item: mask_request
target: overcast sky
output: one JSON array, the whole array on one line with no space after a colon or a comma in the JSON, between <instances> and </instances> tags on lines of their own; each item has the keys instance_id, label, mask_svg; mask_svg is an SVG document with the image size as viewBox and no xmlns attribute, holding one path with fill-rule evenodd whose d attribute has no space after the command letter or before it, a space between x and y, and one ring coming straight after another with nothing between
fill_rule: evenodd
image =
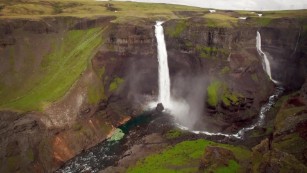
<instances>
[{"instance_id":1,"label":"overcast sky","mask_svg":"<svg viewBox=\"0 0 307 173\"><path fill-rule=\"evenodd\" d=\"M193 6L207 8L223 9L234 10L258 10L256 11L263 10L280 10L301 9L307 9L307 0L130 0L128 1L141 2L162 3L176 4Z\"/></svg>"}]
</instances>

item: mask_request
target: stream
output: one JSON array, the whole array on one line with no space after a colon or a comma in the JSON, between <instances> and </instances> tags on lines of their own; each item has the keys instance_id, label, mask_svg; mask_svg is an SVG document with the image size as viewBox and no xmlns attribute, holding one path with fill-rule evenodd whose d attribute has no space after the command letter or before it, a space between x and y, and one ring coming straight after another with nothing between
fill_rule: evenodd
<instances>
[{"instance_id":1,"label":"stream","mask_svg":"<svg viewBox=\"0 0 307 173\"><path fill-rule=\"evenodd\" d=\"M163 114L158 114L154 111L148 111L130 120L126 123L118 127L124 134L123 138L119 140L106 140L87 150L81 153L64 164L61 168L56 171L56 173L86 173L90 172L92 173L96 173L105 168L109 166L113 166L124 154L129 148L129 147L137 142L137 139L139 139L146 134L154 132L158 128L166 124L170 124L172 123L167 121L168 117Z\"/></svg>"},{"instance_id":2,"label":"stream","mask_svg":"<svg viewBox=\"0 0 307 173\"><path fill-rule=\"evenodd\" d=\"M132 146L137 143L140 139L146 135L163 131L163 129L177 128L185 130L191 134L195 134L195 132L187 129L180 128L174 121L173 116L166 114L162 113L158 113L154 111L148 111L130 120L126 123L118 127L124 134L123 138L119 140L105 140L93 147L81 153L67 162L59 169L54 172L59 173L96 173L110 166L116 166L117 162L125 156L125 152ZM251 131L257 126L261 126L264 122L265 115L276 102L281 95L283 89L278 87L273 95L269 98L267 103L263 105L260 111L257 123L242 129L236 134L218 134L196 133L199 138L210 138L210 136L215 136L218 138L211 138L211 140L217 139L220 137L232 138L234 136L242 132ZM241 140L244 138L237 138L234 140Z\"/></svg>"}]
</instances>

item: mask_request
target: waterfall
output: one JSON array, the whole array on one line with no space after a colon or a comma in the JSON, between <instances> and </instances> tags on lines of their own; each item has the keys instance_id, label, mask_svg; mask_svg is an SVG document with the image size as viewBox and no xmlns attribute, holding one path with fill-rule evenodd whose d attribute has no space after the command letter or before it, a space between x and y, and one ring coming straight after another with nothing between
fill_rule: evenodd
<instances>
[{"instance_id":1,"label":"waterfall","mask_svg":"<svg viewBox=\"0 0 307 173\"><path fill-rule=\"evenodd\" d=\"M171 99L170 86L170 80L168 63L166 46L164 37L163 28L162 26L163 22L157 20L155 27L155 34L157 41L157 50L158 54L157 56L159 67L158 66L159 76L159 95L158 102L162 103L164 107L166 107L175 117L179 119L184 117L185 120L189 113L189 105L183 100L177 100ZM178 128L189 131L196 134L203 134L211 136L223 136L231 138L243 139L244 133L255 128L257 126L261 126L263 123L266 114L275 103L276 101L283 92L283 88L277 87L275 93L270 97L268 102L262 106L259 115L258 121L251 125L247 127L241 129L236 133L232 134L220 133L213 133L205 130L201 131L196 131L189 128L177 122L176 124ZM263 57L265 66L264 65L264 69L267 73L270 78L274 83L279 83L271 78L271 73L270 64L265 53L261 49L261 37L259 32L257 32L256 44L257 50L261 57ZM154 104L156 105L156 101Z\"/></svg>"},{"instance_id":2,"label":"waterfall","mask_svg":"<svg viewBox=\"0 0 307 173\"><path fill-rule=\"evenodd\" d=\"M271 72L270 63L268 59L266 54L262 51L261 46L261 36L259 32L257 31L256 43L256 47L259 54L264 60L264 69L269 77L271 79L272 79Z\"/></svg>"},{"instance_id":3,"label":"waterfall","mask_svg":"<svg viewBox=\"0 0 307 173\"><path fill-rule=\"evenodd\" d=\"M262 51L261 46L261 36L259 32L260 31L257 31L256 42L256 47L259 54L263 59L264 60L263 63L264 64L263 67L270 79L272 81L276 84L280 83L279 82L273 79L272 78L270 63L268 59L266 54Z\"/></svg>"},{"instance_id":4,"label":"waterfall","mask_svg":"<svg viewBox=\"0 0 307 173\"><path fill-rule=\"evenodd\" d=\"M163 26L162 27L163 22L161 21L157 21L155 27L155 34L157 41L157 50L158 54L157 56L159 65L158 69L159 73L159 99L158 101L163 104L164 107L169 107L170 105L170 80L168 62L167 53L165 41L164 37Z\"/></svg>"}]
</instances>

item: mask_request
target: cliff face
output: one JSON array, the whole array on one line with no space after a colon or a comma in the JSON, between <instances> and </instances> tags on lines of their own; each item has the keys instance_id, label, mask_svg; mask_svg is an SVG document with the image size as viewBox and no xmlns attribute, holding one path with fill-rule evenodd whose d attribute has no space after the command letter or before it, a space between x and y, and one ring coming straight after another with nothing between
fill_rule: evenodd
<instances>
[{"instance_id":1,"label":"cliff face","mask_svg":"<svg viewBox=\"0 0 307 173\"><path fill-rule=\"evenodd\" d=\"M154 32L154 21L141 19L135 25L110 22L114 17L104 17L93 19L83 19L67 17L45 18L37 20L6 20L1 25L0 49L1 103L2 112L0 112L1 126L0 156L1 166L0 172L16 172L20 170L31 172L51 172L73 156L105 139L114 128L139 113L147 102L157 96L158 68L156 57L156 44ZM164 24L172 85L172 95L177 98L185 98L197 112L191 119L205 119L211 130L233 132L241 127L252 122L257 114L261 105L272 92L273 86L262 68L262 61L257 52L255 43L256 31L260 30L263 40L263 49L271 55L273 73L273 77L281 81L289 88L297 88L291 84L293 80L299 81L304 74L300 64L305 61L305 33L296 26L287 34L287 27L279 27L271 26L260 28L244 24L234 27L208 27L202 19L195 17L187 20L168 20ZM203 125L202 121L191 125L196 128ZM291 63L290 70L279 69ZM195 100L199 101L196 105Z\"/></svg>"}]
</instances>

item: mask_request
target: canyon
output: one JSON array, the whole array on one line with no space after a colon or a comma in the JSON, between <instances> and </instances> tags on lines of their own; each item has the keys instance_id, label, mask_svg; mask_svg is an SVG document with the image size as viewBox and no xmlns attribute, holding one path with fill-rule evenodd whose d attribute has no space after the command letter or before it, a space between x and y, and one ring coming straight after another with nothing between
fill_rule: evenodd
<instances>
[{"instance_id":1,"label":"canyon","mask_svg":"<svg viewBox=\"0 0 307 173\"><path fill-rule=\"evenodd\" d=\"M226 10L210 13L207 9L179 6L122 2L73 2L44 1L43 5L33 2L14 1L1 4L0 19L0 139L0 172L54 172L75 156L109 139L120 127L137 118L148 109L148 103L156 99L159 93L159 82L157 54L157 43L154 26L157 20L162 20L167 51L172 97L178 99L184 98L190 106L191 112L178 119L188 128L197 131L205 130L214 133L232 134L256 122L261 108L278 87L283 88L283 92L271 109L266 112L264 125L244 134L244 140L233 139L222 136L211 137L203 134L199 135L184 131L168 124L163 127L152 128L150 133L133 138L137 141L143 139L149 143L155 140L162 144L156 148L144 149L145 155L135 158L129 167L157 150L162 152L167 146L178 147L184 144L193 147L192 140L196 140L205 154L198 158L196 168L200 171L211 168L212 162L227 162L233 160L240 165L244 171L264 172L269 171L293 170L305 172L307 162L305 141L306 137L307 107L306 85L307 63L307 11L264 12L262 17L252 13ZM259 55L256 46L257 31L261 34L261 48L270 63L270 76L265 71L263 56ZM247 163L238 158L233 146L244 146L251 163ZM106 170L124 172L128 169L126 163L118 161L118 165L111 165ZM145 133L147 126L137 125L135 133ZM225 156L225 160L214 161L214 152ZM173 116L156 111L154 116L166 118ZM153 7L160 8L155 12L146 12ZM241 16L249 16L245 21L237 18ZM279 83L272 82L269 76ZM137 145L131 144L129 150ZM213 141L208 143L202 139Z\"/></svg>"}]
</instances>

